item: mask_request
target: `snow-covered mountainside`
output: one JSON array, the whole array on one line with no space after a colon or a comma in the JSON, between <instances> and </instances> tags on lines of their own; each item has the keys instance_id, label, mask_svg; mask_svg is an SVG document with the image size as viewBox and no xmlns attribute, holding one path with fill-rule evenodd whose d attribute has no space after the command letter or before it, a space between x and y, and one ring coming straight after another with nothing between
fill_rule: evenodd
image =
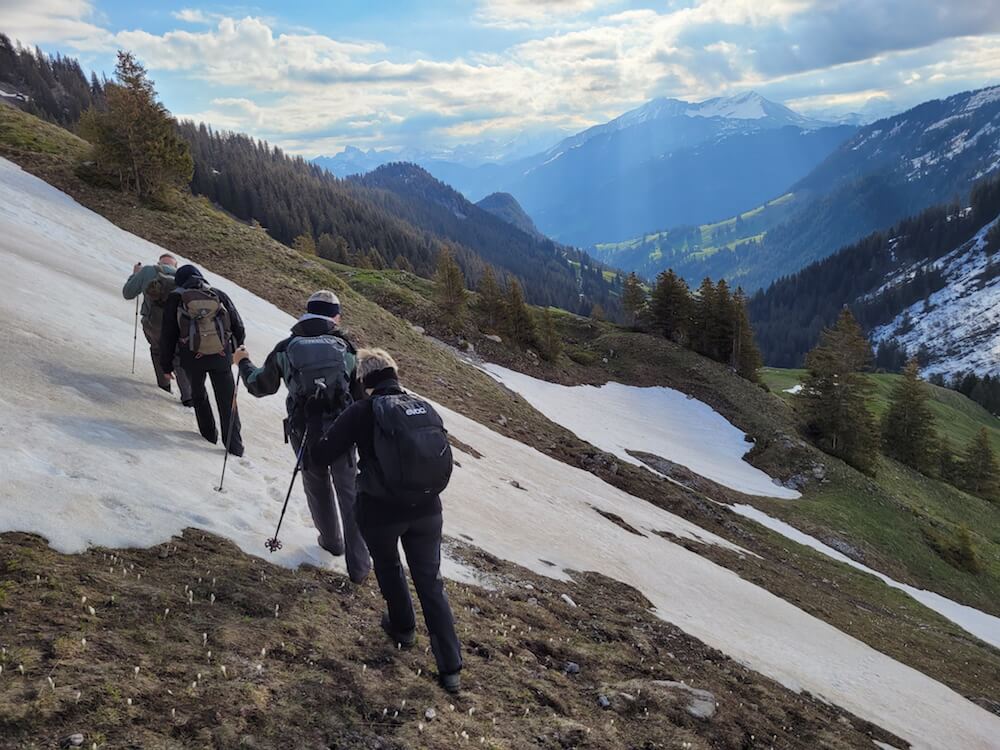
<instances>
[{"instance_id":1,"label":"snow-covered mountainside","mask_svg":"<svg viewBox=\"0 0 1000 750\"><path fill-rule=\"evenodd\" d=\"M136 376L129 375L133 330L133 307L120 298L120 284L134 261L154 259L161 249L126 233L10 163L0 159L0 309L6 330L0 344L5 386L0 402L0 454L4 480L0 488L0 529L38 531L65 552L96 545L150 545L193 525L224 535L252 554L260 554L280 508L293 457L281 437L282 398L240 400L248 456L232 463L225 492L214 492L223 452L197 437L191 415L155 388L142 355ZM467 536L486 551L550 576L568 577L568 570L596 570L636 587L650 599L659 615L756 670L848 709L921 747L989 748L1000 734L1000 719L923 674L904 666L654 531L711 544L733 546L684 520L448 410L441 410L451 433L476 453L459 452L460 465L445 498L447 533ZM286 333L292 318L224 278L218 280L247 319L250 350L262 353ZM283 535L286 545L277 560L289 566L305 561L330 564L315 545L301 493L295 492ZM641 533L630 533L596 511L616 514ZM460 576L464 571L453 563L448 572Z\"/></svg>"},{"instance_id":2,"label":"snow-covered mountainside","mask_svg":"<svg viewBox=\"0 0 1000 750\"><path fill-rule=\"evenodd\" d=\"M922 350L927 354L924 374L941 373L948 377L965 372L1000 375L1000 255L987 253L987 233L1000 222L999 217L979 230L975 237L931 265L942 274L946 285L923 301L912 304L890 322L875 329L871 337L876 343L893 338L912 353ZM885 293L912 277L921 263L899 272L878 291Z\"/></svg>"}]
</instances>

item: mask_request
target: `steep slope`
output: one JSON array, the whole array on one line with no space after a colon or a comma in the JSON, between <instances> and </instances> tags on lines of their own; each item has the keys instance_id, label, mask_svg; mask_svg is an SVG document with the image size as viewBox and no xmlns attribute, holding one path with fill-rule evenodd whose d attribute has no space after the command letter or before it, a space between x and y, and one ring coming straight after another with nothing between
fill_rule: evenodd
<instances>
[{"instance_id":1,"label":"steep slope","mask_svg":"<svg viewBox=\"0 0 1000 750\"><path fill-rule=\"evenodd\" d=\"M752 225L731 237L724 253L694 244L668 256L659 253L660 233L598 248L594 255L607 263L617 258L624 269L641 268L650 276L671 266L692 283L705 275L725 278L753 291L877 230L890 226L904 217L968 191L976 181L1000 169L1000 140L995 136L1000 126L1000 86L955 95L946 99L927 102L901 114L865 126L833 152L811 172L789 188L792 200L777 206L761 206ZM672 234L683 235L689 228L680 225Z\"/></svg>"},{"instance_id":2,"label":"steep slope","mask_svg":"<svg viewBox=\"0 0 1000 750\"><path fill-rule=\"evenodd\" d=\"M21 484L4 486L11 494L1 506L3 527L28 525L50 535L57 545L74 549L140 533L142 540L166 540L186 519L166 516L165 507L184 513L197 507L197 525L210 525L257 551L257 527L273 519L279 500L268 489L271 457L286 454L279 435L264 428L274 417L269 402L244 401L243 408L260 448L237 465L243 473L239 496L242 513L235 515L227 493L208 493L195 487L198 477L214 478L212 452L187 447L180 412L166 421L182 433L162 443L143 439L148 416L161 411L151 399L122 400L113 394L134 389L134 381L118 376L128 361L131 329L118 313L116 269L127 268L135 256L156 251L6 162L0 162L5 266L4 316L17 338L4 340L4 357L19 378L41 371L56 374L56 385L41 404L29 389L12 389L1 404L5 423L20 426L3 440L43 450L44 459L20 454L13 474ZM565 466L444 408L447 424L465 448L448 501L450 532L472 537L490 553L523 564L540 574L563 577L565 570L600 569L643 590L661 615L683 623L686 630L798 690L803 689L872 719L917 746L935 747L950 743L985 748L1000 729L1000 720L916 671L906 668L655 532L731 548L731 544L679 518L609 487L589 474ZM29 314L21 299L28 279L43 279L63 297L86 301L96 324L92 335L55 309ZM292 319L228 280L218 280L248 312L251 327L276 340ZM176 461L177 450L185 456L187 482L151 488L140 503L128 502L158 468ZM290 531L286 562L293 561L309 544L295 542L305 533ZM48 512L22 517L26 497ZM224 649L238 649L232 630L219 634ZM96 461L116 471L87 479ZM76 260L73 275L58 270L68 257ZM633 532L602 515L617 515ZM524 524L509 524L511 516L527 520ZM156 499L170 493L163 507ZM519 488L511 484L513 466Z\"/></svg>"},{"instance_id":3,"label":"steep slope","mask_svg":"<svg viewBox=\"0 0 1000 750\"><path fill-rule=\"evenodd\" d=\"M832 324L843 305L850 305L861 324L870 331L878 331L874 341L905 340L910 355L924 347L930 371L953 373L964 367L976 368L983 374L997 371L992 350L996 325L993 311L996 271L991 262L998 245L996 232L990 234L1000 211L1000 178L981 182L971 193L966 205L954 204L937 205L848 247L781 280L750 298L749 311L765 361L773 366L796 367L817 340L822 327Z\"/></svg>"},{"instance_id":4,"label":"steep slope","mask_svg":"<svg viewBox=\"0 0 1000 750\"><path fill-rule=\"evenodd\" d=\"M475 204L481 208L491 213L524 232L538 239L544 238L535 225L532 219L523 209L513 196L508 193L492 193Z\"/></svg>"},{"instance_id":5,"label":"steep slope","mask_svg":"<svg viewBox=\"0 0 1000 750\"><path fill-rule=\"evenodd\" d=\"M610 284L599 274L578 274L576 264L595 265L586 256L570 248L560 247L548 239L534 237L469 201L449 186L444 184L416 165L392 163L363 176L351 178L351 182L371 190L373 199L379 199L387 210L416 226L441 238L471 249L487 262L518 277L530 302L545 306L550 305L587 315L596 301L614 314L620 307Z\"/></svg>"}]
</instances>

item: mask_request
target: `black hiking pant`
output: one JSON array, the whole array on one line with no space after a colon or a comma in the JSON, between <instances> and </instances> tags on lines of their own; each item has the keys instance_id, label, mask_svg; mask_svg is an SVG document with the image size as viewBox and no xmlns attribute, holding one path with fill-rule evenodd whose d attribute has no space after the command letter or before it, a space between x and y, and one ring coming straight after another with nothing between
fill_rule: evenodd
<instances>
[{"instance_id":1,"label":"black hiking pant","mask_svg":"<svg viewBox=\"0 0 1000 750\"><path fill-rule=\"evenodd\" d=\"M374 563L374 568L381 592L386 602L391 625L394 631L405 632L415 629L416 620L413 604L398 550L401 541L415 589L420 602L439 674L452 674L462 669L461 647L455 628L454 620L440 571L443 516L439 513L414 520L373 526L362 521L362 530Z\"/></svg>"},{"instance_id":2,"label":"black hiking pant","mask_svg":"<svg viewBox=\"0 0 1000 750\"><path fill-rule=\"evenodd\" d=\"M241 436L241 426L238 412L233 420L233 436L229 443L228 427L232 413L235 384L228 356L214 355L200 358L182 357L182 365L190 382L192 403L195 413L200 434L208 441L214 443L218 442L218 432L206 387L206 378L210 378L219 416L223 443L228 445L231 453L238 456L243 456L244 448Z\"/></svg>"}]
</instances>

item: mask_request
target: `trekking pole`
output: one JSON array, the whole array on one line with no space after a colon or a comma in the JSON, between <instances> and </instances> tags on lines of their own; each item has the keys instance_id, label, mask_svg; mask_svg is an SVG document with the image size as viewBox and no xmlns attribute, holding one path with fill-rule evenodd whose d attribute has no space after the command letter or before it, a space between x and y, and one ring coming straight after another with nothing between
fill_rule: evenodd
<instances>
[{"instance_id":1,"label":"trekking pole","mask_svg":"<svg viewBox=\"0 0 1000 750\"><path fill-rule=\"evenodd\" d=\"M136 297L135 322L134 327L133 350L132 359L131 374L135 375L135 369L137 346L137 338L139 315L139 296Z\"/></svg>"},{"instance_id":2,"label":"trekking pole","mask_svg":"<svg viewBox=\"0 0 1000 750\"><path fill-rule=\"evenodd\" d=\"M223 489L223 483L229 454L230 456L230 447L233 436L235 420L237 413L237 395L241 378L237 374L231 408L231 412L228 429L226 434L227 436L225 448L226 449L220 482L219 486L214 489L220 493Z\"/></svg>"},{"instance_id":3,"label":"trekking pole","mask_svg":"<svg viewBox=\"0 0 1000 750\"><path fill-rule=\"evenodd\" d=\"M301 468L308 437L308 426L307 428L297 454L296 462L283 506L274 536L265 542L267 549L272 553L282 548L282 544L278 537L280 530L288 505L293 487L297 476Z\"/></svg>"}]
</instances>

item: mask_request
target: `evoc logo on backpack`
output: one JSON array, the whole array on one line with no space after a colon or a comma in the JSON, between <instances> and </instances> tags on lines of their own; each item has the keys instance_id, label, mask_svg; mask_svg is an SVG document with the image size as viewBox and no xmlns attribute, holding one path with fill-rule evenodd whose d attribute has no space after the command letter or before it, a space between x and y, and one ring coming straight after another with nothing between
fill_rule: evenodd
<instances>
[{"instance_id":1,"label":"evoc logo on backpack","mask_svg":"<svg viewBox=\"0 0 1000 750\"><path fill-rule=\"evenodd\" d=\"M422 406L417 406L405 409L405 414L408 416L413 416L426 414L428 413L426 408Z\"/></svg>"}]
</instances>

